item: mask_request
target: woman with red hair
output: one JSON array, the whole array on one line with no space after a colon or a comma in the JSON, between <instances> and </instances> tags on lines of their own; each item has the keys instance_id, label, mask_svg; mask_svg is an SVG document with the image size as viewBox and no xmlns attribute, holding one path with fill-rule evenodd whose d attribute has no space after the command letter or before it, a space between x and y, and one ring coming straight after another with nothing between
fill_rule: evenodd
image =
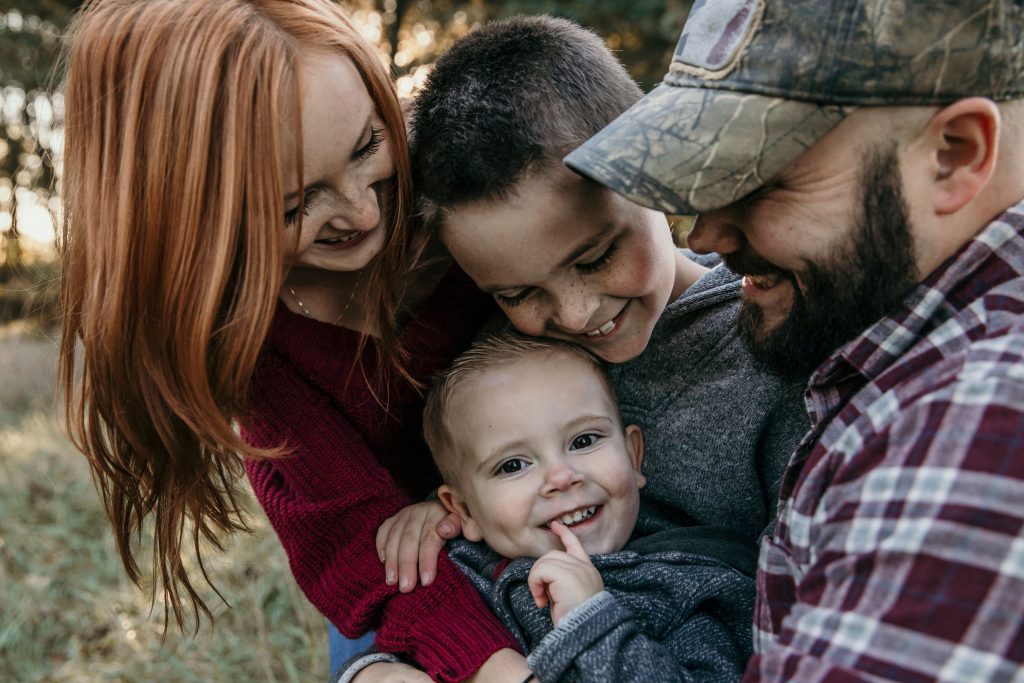
<instances>
[{"instance_id":1,"label":"woman with red hair","mask_svg":"<svg viewBox=\"0 0 1024 683\"><path fill-rule=\"evenodd\" d=\"M244 464L253 487L287 552L294 575L310 600L349 638L377 628L377 648L415 661L435 680L521 680L529 672L512 639L453 565L442 559L435 581L409 594L386 581L373 542L379 524L439 483L420 435L421 385L463 348L490 309L486 299L430 249L410 221L411 186L404 125L392 84L375 53L338 6L327 0L101 0L87 4L73 24L67 69L62 292L65 313L61 357L69 432L91 464L126 572L138 583L142 575L132 543L152 519L155 542L152 567L177 622L207 610L182 562L182 549L244 528L236 485ZM382 664L364 669L358 680L423 674Z\"/></svg>"}]
</instances>

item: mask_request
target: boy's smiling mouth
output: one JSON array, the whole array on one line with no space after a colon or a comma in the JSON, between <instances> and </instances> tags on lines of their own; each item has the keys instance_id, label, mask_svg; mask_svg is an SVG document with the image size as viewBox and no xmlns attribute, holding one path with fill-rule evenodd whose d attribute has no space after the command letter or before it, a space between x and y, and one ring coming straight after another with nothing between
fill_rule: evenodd
<instances>
[{"instance_id":1,"label":"boy's smiling mouth","mask_svg":"<svg viewBox=\"0 0 1024 683\"><path fill-rule=\"evenodd\" d=\"M559 515L550 520L541 526L546 530L550 531L550 523L557 521L568 527L572 527L592 519L598 515L603 508L603 505L593 505L595 506L584 507Z\"/></svg>"},{"instance_id":2,"label":"boy's smiling mouth","mask_svg":"<svg viewBox=\"0 0 1024 683\"><path fill-rule=\"evenodd\" d=\"M628 302L615 317L596 328L590 331L584 333L582 335L590 338L601 337L607 337L617 330L621 323L625 312L628 307Z\"/></svg>"}]
</instances>

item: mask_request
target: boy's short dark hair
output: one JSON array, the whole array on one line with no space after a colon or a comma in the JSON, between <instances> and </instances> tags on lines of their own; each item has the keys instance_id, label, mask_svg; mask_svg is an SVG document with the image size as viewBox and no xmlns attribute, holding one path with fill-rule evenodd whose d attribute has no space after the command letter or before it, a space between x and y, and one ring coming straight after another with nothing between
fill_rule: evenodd
<instances>
[{"instance_id":1,"label":"boy's short dark hair","mask_svg":"<svg viewBox=\"0 0 1024 683\"><path fill-rule=\"evenodd\" d=\"M585 349L569 342L550 338L529 337L513 331L505 331L478 339L446 369L437 376L427 396L423 416L424 437L445 483L456 487L462 459L449 423L449 407L453 398L468 381L488 371L509 366L535 354L566 354L579 358L589 364L600 379L616 408L618 404L615 390L600 360Z\"/></svg>"},{"instance_id":2,"label":"boy's short dark hair","mask_svg":"<svg viewBox=\"0 0 1024 683\"><path fill-rule=\"evenodd\" d=\"M644 94L599 36L567 19L545 16L519 16L486 24L455 43L453 47L439 59L416 101L411 146L414 176L423 211L428 215L472 201L507 198L525 174L561 162L565 155L591 137L639 99Z\"/></svg>"}]
</instances>

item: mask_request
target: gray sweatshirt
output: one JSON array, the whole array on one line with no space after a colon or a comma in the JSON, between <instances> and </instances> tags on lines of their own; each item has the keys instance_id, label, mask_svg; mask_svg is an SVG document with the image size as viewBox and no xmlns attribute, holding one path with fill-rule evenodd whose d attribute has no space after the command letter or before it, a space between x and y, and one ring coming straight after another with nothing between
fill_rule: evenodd
<instances>
[{"instance_id":1,"label":"gray sweatshirt","mask_svg":"<svg viewBox=\"0 0 1024 683\"><path fill-rule=\"evenodd\" d=\"M722 528L693 527L662 532L636 540L619 552L590 558L604 580L605 590L575 608L554 628L547 608L537 609L526 581L535 560L523 557L507 563L483 545L461 540L450 543L449 555L471 580L528 654L528 663L542 683L717 682L739 681L750 653L756 555L752 546L739 533Z\"/></svg>"},{"instance_id":2,"label":"gray sweatshirt","mask_svg":"<svg viewBox=\"0 0 1024 683\"><path fill-rule=\"evenodd\" d=\"M745 535L753 545L774 518L779 480L793 450L809 426L802 400L803 382L786 382L754 360L736 332L735 321L739 305L740 277L720 265L700 279L664 311L643 354L627 362L608 366L625 424L638 424L644 432L645 456L642 468L648 483L642 491L637 533L642 535L681 526L704 525L726 526Z\"/></svg>"}]
</instances>

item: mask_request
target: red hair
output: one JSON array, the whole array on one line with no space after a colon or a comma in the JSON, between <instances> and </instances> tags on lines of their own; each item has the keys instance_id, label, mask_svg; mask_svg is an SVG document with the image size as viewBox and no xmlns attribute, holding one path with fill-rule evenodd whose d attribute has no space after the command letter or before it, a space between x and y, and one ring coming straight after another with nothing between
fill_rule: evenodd
<instances>
[{"instance_id":1,"label":"red hair","mask_svg":"<svg viewBox=\"0 0 1024 683\"><path fill-rule=\"evenodd\" d=\"M396 166L391 195L383 198L388 239L374 263L365 298L381 337L374 347L400 372L402 356L395 329L399 284L409 258L410 171L402 114L392 84L377 55L338 6L327 0L98 0L87 4L74 21L67 55L62 297L65 316L60 356L67 425L74 444L87 455L126 571L137 584L142 576L131 544L152 516L155 540L153 566L179 627L186 607L210 615L182 564L182 544L206 539L219 548L218 534L245 529L236 486L242 458L278 455L249 447L234 430L233 421L244 414L249 384L271 322L286 269L280 123L288 107L297 106L300 54L311 49L335 51L352 59L388 128ZM193 526L186 541L186 518Z\"/></svg>"}]
</instances>

